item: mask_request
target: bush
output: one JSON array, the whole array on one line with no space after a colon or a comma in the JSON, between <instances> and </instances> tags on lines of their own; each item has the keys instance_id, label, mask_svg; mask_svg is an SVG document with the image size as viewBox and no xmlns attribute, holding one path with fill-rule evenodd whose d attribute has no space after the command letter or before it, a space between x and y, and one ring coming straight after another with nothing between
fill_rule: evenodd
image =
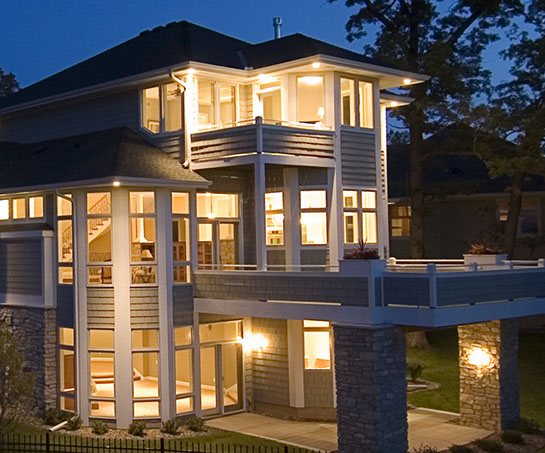
<instances>
[{"instance_id":1,"label":"bush","mask_svg":"<svg viewBox=\"0 0 545 453\"><path fill-rule=\"evenodd\" d=\"M105 434L109 431L109 427L108 424L102 421L94 421L91 426L92 426L92 430L94 434L101 435Z\"/></svg>"},{"instance_id":2,"label":"bush","mask_svg":"<svg viewBox=\"0 0 545 453\"><path fill-rule=\"evenodd\" d=\"M78 430L82 425L82 419L78 416L74 416L67 421L66 429L72 431Z\"/></svg>"},{"instance_id":3,"label":"bush","mask_svg":"<svg viewBox=\"0 0 545 453\"><path fill-rule=\"evenodd\" d=\"M420 363L411 363L407 364L407 372L409 373L411 381L414 382L418 381L422 373L424 366Z\"/></svg>"},{"instance_id":4,"label":"bush","mask_svg":"<svg viewBox=\"0 0 545 453\"><path fill-rule=\"evenodd\" d=\"M480 439L474 442L480 449L481 449L488 452L502 452L504 451L503 447L501 443L493 440L485 439Z\"/></svg>"},{"instance_id":5,"label":"bush","mask_svg":"<svg viewBox=\"0 0 545 453\"><path fill-rule=\"evenodd\" d=\"M142 422L134 421L129 425L128 432L130 434L136 436L140 436L140 437L144 436L145 430L145 424Z\"/></svg>"},{"instance_id":6,"label":"bush","mask_svg":"<svg viewBox=\"0 0 545 453\"><path fill-rule=\"evenodd\" d=\"M192 430L193 431L199 432L204 430L204 423L202 419L196 416L193 416L188 420L187 425L188 429Z\"/></svg>"},{"instance_id":7,"label":"bush","mask_svg":"<svg viewBox=\"0 0 545 453\"><path fill-rule=\"evenodd\" d=\"M474 449L468 446L462 445L451 445L453 446L449 447L449 452L452 453L474 453Z\"/></svg>"},{"instance_id":8,"label":"bush","mask_svg":"<svg viewBox=\"0 0 545 453\"><path fill-rule=\"evenodd\" d=\"M541 433L541 429L538 423L533 420L525 418L521 418L518 424L518 430L526 434L539 434Z\"/></svg>"},{"instance_id":9,"label":"bush","mask_svg":"<svg viewBox=\"0 0 545 453\"><path fill-rule=\"evenodd\" d=\"M413 448L412 453L440 453L438 452L440 451L433 447L424 445L421 445L421 446L417 448Z\"/></svg>"},{"instance_id":10,"label":"bush","mask_svg":"<svg viewBox=\"0 0 545 453\"><path fill-rule=\"evenodd\" d=\"M179 426L177 421L175 420L177 419L172 419L162 423L161 430L161 432L174 435L177 434Z\"/></svg>"},{"instance_id":11,"label":"bush","mask_svg":"<svg viewBox=\"0 0 545 453\"><path fill-rule=\"evenodd\" d=\"M65 420L61 420L62 415L61 411L55 408L49 408L45 411L44 418L44 423L49 426L53 426L58 424L59 423Z\"/></svg>"},{"instance_id":12,"label":"bush","mask_svg":"<svg viewBox=\"0 0 545 453\"><path fill-rule=\"evenodd\" d=\"M502 440L503 441L507 443L513 444L517 444L519 445L524 443L523 437L521 432L516 430L504 430L501 434L500 436Z\"/></svg>"}]
</instances>

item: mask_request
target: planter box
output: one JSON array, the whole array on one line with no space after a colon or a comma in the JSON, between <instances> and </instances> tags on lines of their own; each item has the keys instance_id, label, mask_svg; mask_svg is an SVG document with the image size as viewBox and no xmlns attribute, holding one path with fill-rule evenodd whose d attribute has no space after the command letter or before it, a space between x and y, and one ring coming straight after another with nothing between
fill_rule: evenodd
<instances>
[{"instance_id":1,"label":"planter box","mask_svg":"<svg viewBox=\"0 0 545 453\"><path fill-rule=\"evenodd\" d=\"M488 254L478 255L468 254L464 254L464 264L468 265L472 263L476 263L481 266L502 266L504 265L503 261L508 259L508 256L505 254Z\"/></svg>"},{"instance_id":2,"label":"planter box","mask_svg":"<svg viewBox=\"0 0 545 453\"><path fill-rule=\"evenodd\" d=\"M381 275L386 269L386 260L381 259L369 260L348 260L344 259L339 261L339 270L342 275L350 277L359 277L371 275Z\"/></svg>"}]
</instances>

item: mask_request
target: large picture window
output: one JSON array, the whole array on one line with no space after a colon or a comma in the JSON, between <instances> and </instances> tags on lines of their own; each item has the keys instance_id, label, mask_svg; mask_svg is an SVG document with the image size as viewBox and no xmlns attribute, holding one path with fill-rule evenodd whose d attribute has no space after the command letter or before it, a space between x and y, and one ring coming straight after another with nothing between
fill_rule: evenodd
<instances>
[{"instance_id":1,"label":"large picture window","mask_svg":"<svg viewBox=\"0 0 545 453\"><path fill-rule=\"evenodd\" d=\"M133 393L133 413L135 418L151 418L160 416L159 401L159 353L158 330L152 329L139 329L132 331L132 348L133 352L132 357Z\"/></svg>"},{"instance_id":2,"label":"large picture window","mask_svg":"<svg viewBox=\"0 0 545 453\"><path fill-rule=\"evenodd\" d=\"M58 364L59 362L58 377L59 403L60 409L70 412L75 412L76 407L75 398L76 393L75 354L74 329L70 328L60 327L58 331Z\"/></svg>"},{"instance_id":3,"label":"large picture window","mask_svg":"<svg viewBox=\"0 0 545 453\"><path fill-rule=\"evenodd\" d=\"M327 213L326 190L308 190L300 192L300 198L301 216L300 220L301 226L301 243L304 245L327 245Z\"/></svg>"},{"instance_id":4,"label":"large picture window","mask_svg":"<svg viewBox=\"0 0 545 453\"><path fill-rule=\"evenodd\" d=\"M98 417L115 417L115 374L114 351L114 331L109 329L91 329L89 332L89 355L90 415Z\"/></svg>"},{"instance_id":5,"label":"large picture window","mask_svg":"<svg viewBox=\"0 0 545 453\"><path fill-rule=\"evenodd\" d=\"M237 106L236 99L236 87L232 85L203 80L199 80L197 84L198 92L198 124L199 130L216 126L225 127L233 126L236 121Z\"/></svg>"},{"instance_id":6,"label":"large picture window","mask_svg":"<svg viewBox=\"0 0 545 453\"><path fill-rule=\"evenodd\" d=\"M306 123L310 124L323 123L325 118L325 106L324 83L324 76L302 76L297 78L297 121L301 123Z\"/></svg>"},{"instance_id":7,"label":"large picture window","mask_svg":"<svg viewBox=\"0 0 545 453\"><path fill-rule=\"evenodd\" d=\"M176 131L183 128L183 91L177 84L172 82L142 90L142 127L150 132L154 134L164 132Z\"/></svg>"},{"instance_id":8,"label":"large picture window","mask_svg":"<svg viewBox=\"0 0 545 453\"><path fill-rule=\"evenodd\" d=\"M266 121L282 121L281 102L281 85L279 80L271 80L260 84L257 93L261 102L263 119Z\"/></svg>"},{"instance_id":9,"label":"large picture window","mask_svg":"<svg viewBox=\"0 0 545 453\"><path fill-rule=\"evenodd\" d=\"M192 327L179 327L174 329L175 361L176 397L176 415L192 412L194 408L193 364Z\"/></svg>"},{"instance_id":10,"label":"large picture window","mask_svg":"<svg viewBox=\"0 0 545 453\"><path fill-rule=\"evenodd\" d=\"M57 196L57 251L58 273L58 284L73 284L73 236L72 213L72 202L65 198ZM70 194L64 196L70 198Z\"/></svg>"},{"instance_id":11,"label":"large picture window","mask_svg":"<svg viewBox=\"0 0 545 453\"><path fill-rule=\"evenodd\" d=\"M331 366L330 323L325 321L303 320L304 346L304 367L308 370L330 370Z\"/></svg>"}]
</instances>

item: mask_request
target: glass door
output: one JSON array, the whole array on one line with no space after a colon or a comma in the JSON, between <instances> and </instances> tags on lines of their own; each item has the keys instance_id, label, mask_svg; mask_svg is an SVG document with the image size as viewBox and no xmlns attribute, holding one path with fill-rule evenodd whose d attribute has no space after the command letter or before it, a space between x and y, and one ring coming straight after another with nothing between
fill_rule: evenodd
<instances>
[{"instance_id":1,"label":"glass door","mask_svg":"<svg viewBox=\"0 0 545 453\"><path fill-rule=\"evenodd\" d=\"M242 394L243 385L242 380L242 345L238 343L223 344L221 358L222 364L222 383L223 405L224 412L234 411L242 408L243 395Z\"/></svg>"}]
</instances>

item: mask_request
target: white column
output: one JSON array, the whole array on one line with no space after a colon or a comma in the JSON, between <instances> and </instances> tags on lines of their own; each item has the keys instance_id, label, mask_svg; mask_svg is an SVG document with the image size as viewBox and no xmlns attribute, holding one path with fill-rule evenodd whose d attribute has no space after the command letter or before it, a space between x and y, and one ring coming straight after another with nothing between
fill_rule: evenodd
<instances>
[{"instance_id":1,"label":"white column","mask_svg":"<svg viewBox=\"0 0 545 453\"><path fill-rule=\"evenodd\" d=\"M117 188L112 191L112 260L113 264L112 279L114 290L114 304L115 334L114 338L115 354L115 383L117 428L127 428L133 419L132 402L132 388L133 384L131 344L130 303L130 241L128 190L123 188Z\"/></svg>"},{"instance_id":2,"label":"white column","mask_svg":"<svg viewBox=\"0 0 545 453\"><path fill-rule=\"evenodd\" d=\"M377 215L378 251L381 257L384 258L386 251L386 245L388 241L388 235L384 236L385 226L387 229L387 214L385 211L385 203L383 199L383 186L386 182L382 180L381 149L381 122L380 99L380 92L379 83L375 82L373 85L373 107L374 121L375 143L376 176L377 184Z\"/></svg>"},{"instance_id":3,"label":"white column","mask_svg":"<svg viewBox=\"0 0 545 453\"><path fill-rule=\"evenodd\" d=\"M284 168L283 172L284 186L284 212L286 263L288 265L296 266L300 265L300 212L299 195L298 168L294 167L290 168Z\"/></svg>"},{"instance_id":4,"label":"white column","mask_svg":"<svg viewBox=\"0 0 545 453\"><path fill-rule=\"evenodd\" d=\"M194 78L192 75L188 74L185 79L184 103L183 107L184 111L184 142L185 160L191 163L191 134L194 129L194 104L193 100L195 95Z\"/></svg>"},{"instance_id":5,"label":"white column","mask_svg":"<svg viewBox=\"0 0 545 453\"><path fill-rule=\"evenodd\" d=\"M381 158L384 153L384 174L387 179L382 181L384 194L382 198L382 203L384 216L381 235L384 239L385 258L389 258L389 229L388 214L389 216L388 207L388 188L387 177L388 173L387 160L387 111L385 105L380 105L380 118L381 122L380 127L380 136ZM380 198L376 201L379 202Z\"/></svg>"},{"instance_id":6,"label":"white column","mask_svg":"<svg viewBox=\"0 0 545 453\"><path fill-rule=\"evenodd\" d=\"M156 191L157 236L156 234L157 254L158 293L159 313L160 376L161 420L166 421L175 417L175 407L174 403L175 387L173 327L172 284L173 277L172 258L172 223L171 194L169 189L160 189Z\"/></svg>"},{"instance_id":7,"label":"white column","mask_svg":"<svg viewBox=\"0 0 545 453\"><path fill-rule=\"evenodd\" d=\"M256 245L256 260L257 270L264 270L267 263L267 257L265 231L265 165L262 160L263 141L262 118L256 117L257 152L254 165L254 187L255 209L255 223Z\"/></svg>"},{"instance_id":8,"label":"white column","mask_svg":"<svg viewBox=\"0 0 545 453\"><path fill-rule=\"evenodd\" d=\"M194 408L196 416L200 417L202 416L201 401L201 379L200 356L200 347L199 324L199 313L194 310L193 321L193 345L194 349L193 356L193 367L194 389Z\"/></svg>"},{"instance_id":9,"label":"white column","mask_svg":"<svg viewBox=\"0 0 545 453\"><path fill-rule=\"evenodd\" d=\"M300 408L304 407L304 358L303 353L304 349L303 344L303 321L299 320L287 320L288 340L288 354L289 376L289 392L290 406Z\"/></svg>"},{"instance_id":10,"label":"white column","mask_svg":"<svg viewBox=\"0 0 545 453\"><path fill-rule=\"evenodd\" d=\"M50 231L44 231L42 241L42 270L43 268L42 277L43 278L42 285L42 291L44 299L44 306L48 308L56 306L56 290L57 276L55 275L56 265L55 243L54 232Z\"/></svg>"}]
</instances>

